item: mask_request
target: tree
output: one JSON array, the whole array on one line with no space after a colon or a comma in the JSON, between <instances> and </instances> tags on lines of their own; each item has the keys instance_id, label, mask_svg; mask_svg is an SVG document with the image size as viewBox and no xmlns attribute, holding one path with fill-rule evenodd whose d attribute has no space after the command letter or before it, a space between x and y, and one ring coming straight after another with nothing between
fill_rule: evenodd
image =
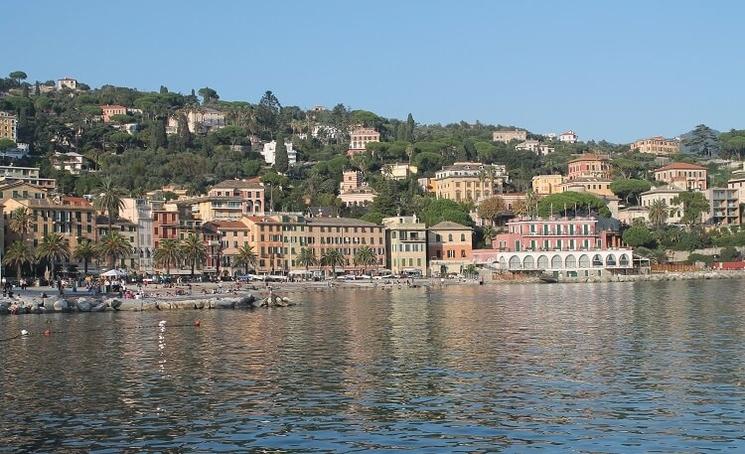
<instances>
[{"instance_id":1,"label":"tree","mask_svg":"<svg viewBox=\"0 0 745 454\"><path fill-rule=\"evenodd\" d=\"M70 255L69 247L66 241L62 235L58 233L52 233L44 236L37 250L37 257L41 260L45 260L49 262L51 266L51 274L53 280L56 275L56 262L69 259Z\"/></svg>"},{"instance_id":2,"label":"tree","mask_svg":"<svg viewBox=\"0 0 745 454\"><path fill-rule=\"evenodd\" d=\"M736 261L740 260L740 253L734 246L729 246L721 249L719 256L721 261L727 262Z\"/></svg>"},{"instance_id":3,"label":"tree","mask_svg":"<svg viewBox=\"0 0 745 454\"><path fill-rule=\"evenodd\" d=\"M84 274L87 275L88 273L89 262L96 257L98 251L96 247L92 241L86 239L82 239L79 243L75 250L73 255L76 260L83 261L84 267Z\"/></svg>"},{"instance_id":4,"label":"tree","mask_svg":"<svg viewBox=\"0 0 745 454\"><path fill-rule=\"evenodd\" d=\"M643 247L654 248L656 244L654 236L648 228L642 224L636 224L624 231L622 238L626 244L632 247Z\"/></svg>"},{"instance_id":5,"label":"tree","mask_svg":"<svg viewBox=\"0 0 745 454\"><path fill-rule=\"evenodd\" d=\"M16 147L16 143L12 140L7 138L0 138L0 151L4 151L12 149Z\"/></svg>"},{"instance_id":6,"label":"tree","mask_svg":"<svg viewBox=\"0 0 745 454\"><path fill-rule=\"evenodd\" d=\"M469 208L464 204L460 204L452 200L446 199L438 199L426 197L421 200L418 212L422 222L431 226L443 221L455 222L463 225L472 226L473 222L469 214Z\"/></svg>"},{"instance_id":7,"label":"tree","mask_svg":"<svg viewBox=\"0 0 745 454\"><path fill-rule=\"evenodd\" d=\"M195 269L197 266L203 264L207 257L206 247L202 239L193 233L190 233L188 237L181 243L182 255L189 264L191 269L191 277L194 278Z\"/></svg>"},{"instance_id":8,"label":"tree","mask_svg":"<svg viewBox=\"0 0 745 454\"><path fill-rule=\"evenodd\" d=\"M275 95L270 91L266 91L259 103L256 115L257 121L264 131L273 134L279 126L279 117L281 108L281 104Z\"/></svg>"},{"instance_id":9,"label":"tree","mask_svg":"<svg viewBox=\"0 0 745 454\"><path fill-rule=\"evenodd\" d=\"M117 259L125 256L131 253L132 247L129 241L123 236L117 232L110 232L103 238L98 247L100 252L104 256L108 256L111 258L110 265L111 268L115 268Z\"/></svg>"},{"instance_id":10,"label":"tree","mask_svg":"<svg viewBox=\"0 0 745 454\"><path fill-rule=\"evenodd\" d=\"M274 166L278 173L287 173L289 166L289 161L288 154L283 135L277 135L276 141L275 154L275 161Z\"/></svg>"},{"instance_id":11,"label":"tree","mask_svg":"<svg viewBox=\"0 0 745 454\"><path fill-rule=\"evenodd\" d=\"M215 90L208 87L204 87L199 89L197 93L203 98L203 104L207 104L211 102L219 100L219 96Z\"/></svg>"},{"instance_id":12,"label":"tree","mask_svg":"<svg viewBox=\"0 0 745 454\"><path fill-rule=\"evenodd\" d=\"M593 194L582 192L567 191L550 195L545 197L538 202L537 215L541 217L547 217L551 215L575 216L592 214L610 218L610 211L603 200Z\"/></svg>"},{"instance_id":13,"label":"tree","mask_svg":"<svg viewBox=\"0 0 745 454\"><path fill-rule=\"evenodd\" d=\"M664 199L657 199L650 204L648 208L648 217L653 226L658 229L665 225L669 215L669 208L666 203Z\"/></svg>"},{"instance_id":14,"label":"tree","mask_svg":"<svg viewBox=\"0 0 745 454\"><path fill-rule=\"evenodd\" d=\"M238 253L235 258L234 263L237 266L243 266L246 274L248 274L250 269L255 268L257 263L257 255L253 249L254 248L247 243L244 243L242 247L238 251Z\"/></svg>"},{"instance_id":15,"label":"tree","mask_svg":"<svg viewBox=\"0 0 745 454\"><path fill-rule=\"evenodd\" d=\"M26 207L18 207L11 214L9 225L10 229L17 233L21 238L22 242L26 240L26 234L30 231L32 220L32 216Z\"/></svg>"},{"instance_id":16,"label":"tree","mask_svg":"<svg viewBox=\"0 0 745 454\"><path fill-rule=\"evenodd\" d=\"M626 201L627 204L631 205L633 200L633 205L638 205L640 196L644 192L651 190L651 183L645 180L631 179L624 178L615 180L611 183L610 188L613 193L620 198Z\"/></svg>"},{"instance_id":17,"label":"tree","mask_svg":"<svg viewBox=\"0 0 745 454\"><path fill-rule=\"evenodd\" d=\"M158 266L165 267L166 269L166 274L170 275L171 266L175 266L179 263L183 256L183 252L178 241L174 239L165 239L160 241L154 252L154 259Z\"/></svg>"},{"instance_id":18,"label":"tree","mask_svg":"<svg viewBox=\"0 0 745 454\"><path fill-rule=\"evenodd\" d=\"M483 219L489 221L491 225L495 224L500 215L504 214L506 207L503 199L498 196L494 196L482 201L479 206L478 209L479 216Z\"/></svg>"},{"instance_id":19,"label":"tree","mask_svg":"<svg viewBox=\"0 0 745 454\"><path fill-rule=\"evenodd\" d=\"M482 232L483 237L485 242L488 246L491 246L493 241L497 234L497 230L492 226L491 225L483 227Z\"/></svg>"},{"instance_id":20,"label":"tree","mask_svg":"<svg viewBox=\"0 0 745 454\"><path fill-rule=\"evenodd\" d=\"M687 191L680 194L671 200L672 205L679 205L683 207L683 215L681 219L683 223L687 224L691 227L701 222L702 215L710 209L709 203L702 192L697 192Z\"/></svg>"},{"instance_id":21,"label":"tree","mask_svg":"<svg viewBox=\"0 0 745 454\"><path fill-rule=\"evenodd\" d=\"M411 113L409 113L407 117L406 126L406 140L413 142L415 141L414 131L415 129L415 122Z\"/></svg>"},{"instance_id":22,"label":"tree","mask_svg":"<svg viewBox=\"0 0 745 454\"><path fill-rule=\"evenodd\" d=\"M14 71L9 74L9 78L15 80L18 85L20 85L21 81L27 79L27 75L25 72L21 71Z\"/></svg>"},{"instance_id":23,"label":"tree","mask_svg":"<svg viewBox=\"0 0 745 454\"><path fill-rule=\"evenodd\" d=\"M5 251L5 255L3 258L3 263L4 265L16 268L17 281L21 279L21 273L23 265L34 262L34 253L25 242L17 240L13 242L9 248Z\"/></svg>"},{"instance_id":24,"label":"tree","mask_svg":"<svg viewBox=\"0 0 745 454\"><path fill-rule=\"evenodd\" d=\"M300 265L305 267L306 271L308 271L310 266L316 265L318 261L315 255L315 251L312 248L306 247L300 249L296 262Z\"/></svg>"},{"instance_id":25,"label":"tree","mask_svg":"<svg viewBox=\"0 0 745 454\"><path fill-rule=\"evenodd\" d=\"M358 249L354 257L354 261L355 265L362 267L362 273L364 274L367 267L375 265L377 261L376 255L373 249L365 245Z\"/></svg>"},{"instance_id":26,"label":"tree","mask_svg":"<svg viewBox=\"0 0 745 454\"><path fill-rule=\"evenodd\" d=\"M346 259L340 250L336 249L328 248L321 258L321 264L325 266L330 266L332 270L333 277L336 278L336 270L337 266L345 267L346 263Z\"/></svg>"},{"instance_id":27,"label":"tree","mask_svg":"<svg viewBox=\"0 0 745 454\"><path fill-rule=\"evenodd\" d=\"M115 185L111 177L107 177L102 179L99 187L98 188L99 193L94 202L95 208L100 211L106 212L108 224L108 233L112 232L113 221L117 219L119 215L119 211L126 207L123 200L124 192Z\"/></svg>"}]
</instances>

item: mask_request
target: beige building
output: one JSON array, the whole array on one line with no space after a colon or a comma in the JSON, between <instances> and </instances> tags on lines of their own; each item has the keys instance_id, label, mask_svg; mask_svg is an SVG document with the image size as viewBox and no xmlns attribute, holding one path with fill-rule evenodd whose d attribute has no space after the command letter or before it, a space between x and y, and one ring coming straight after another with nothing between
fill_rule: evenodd
<instances>
[{"instance_id":1,"label":"beige building","mask_svg":"<svg viewBox=\"0 0 745 454\"><path fill-rule=\"evenodd\" d=\"M562 192L586 192L605 197L613 196L614 195L610 187L612 181L608 179L594 178L589 177L585 178L581 177L564 182L561 186Z\"/></svg>"},{"instance_id":2,"label":"beige building","mask_svg":"<svg viewBox=\"0 0 745 454\"><path fill-rule=\"evenodd\" d=\"M386 233L387 267L395 274L403 273L427 275L427 232L426 225L418 220L415 216L405 216L389 217L382 220Z\"/></svg>"},{"instance_id":3,"label":"beige building","mask_svg":"<svg viewBox=\"0 0 745 454\"><path fill-rule=\"evenodd\" d=\"M0 139L8 139L17 142L17 117L11 113L0 111Z\"/></svg>"},{"instance_id":4,"label":"beige building","mask_svg":"<svg viewBox=\"0 0 745 454\"><path fill-rule=\"evenodd\" d=\"M741 219L740 202L738 189L734 188L709 188L704 193L710 205L710 209L708 215L708 220L711 224L718 225L724 225L741 224Z\"/></svg>"},{"instance_id":5,"label":"beige building","mask_svg":"<svg viewBox=\"0 0 745 454\"><path fill-rule=\"evenodd\" d=\"M451 166L447 166L436 172L435 177L424 183L420 180L420 184L425 184L437 197L457 201L471 201L478 203L485 199L503 192L504 186L509 180L505 165L490 165L474 162L456 162Z\"/></svg>"},{"instance_id":6,"label":"beige building","mask_svg":"<svg viewBox=\"0 0 745 454\"><path fill-rule=\"evenodd\" d=\"M631 206L623 209L619 209L617 219L622 223L626 225L632 225L636 219L640 219L646 223L649 222L649 216L648 218L649 211L646 207L642 206Z\"/></svg>"},{"instance_id":7,"label":"beige building","mask_svg":"<svg viewBox=\"0 0 745 454\"><path fill-rule=\"evenodd\" d=\"M24 181L16 181L14 182L0 182L0 199L43 199L47 198L48 189L33 185Z\"/></svg>"},{"instance_id":8,"label":"beige building","mask_svg":"<svg viewBox=\"0 0 745 454\"><path fill-rule=\"evenodd\" d=\"M613 192L610 190L611 178L611 167L609 159L606 157L591 153L587 153L568 162L567 178L561 186L562 192L587 192L601 196L612 196Z\"/></svg>"},{"instance_id":9,"label":"beige building","mask_svg":"<svg viewBox=\"0 0 745 454\"><path fill-rule=\"evenodd\" d=\"M48 189L52 189L56 188L56 179L42 178L40 176L40 169L33 167L26 167L14 166L10 166L0 166L0 182L6 182L23 181L33 185Z\"/></svg>"},{"instance_id":10,"label":"beige building","mask_svg":"<svg viewBox=\"0 0 745 454\"><path fill-rule=\"evenodd\" d=\"M708 174L707 168L696 164L681 162L675 162L659 168L654 171L655 180L663 182L677 187L684 190L706 190Z\"/></svg>"},{"instance_id":11,"label":"beige building","mask_svg":"<svg viewBox=\"0 0 745 454\"><path fill-rule=\"evenodd\" d=\"M731 189L738 189L738 197L741 202L745 204L745 170L739 170L733 172L730 179L728 181L727 187Z\"/></svg>"},{"instance_id":12,"label":"beige building","mask_svg":"<svg viewBox=\"0 0 745 454\"><path fill-rule=\"evenodd\" d=\"M576 133L572 130L568 130L559 134L558 139L560 142L571 143L575 143L578 141L578 137Z\"/></svg>"},{"instance_id":13,"label":"beige building","mask_svg":"<svg viewBox=\"0 0 745 454\"><path fill-rule=\"evenodd\" d=\"M347 153L350 156L364 152L368 143L375 142L380 142L380 133L373 128L357 127L350 132L350 144Z\"/></svg>"},{"instance_id":14,"label":"beige building","mask_svg":"<svg viewBox=\"0 0 745 454\"><path fill-rule=\"evenodd\" d=\"M226 126L225 114L219 110L207 107L187 108L181 112L186 118L188 128L191 133L206 133ZM174 134L178 133L179 123L177 116L170 116L166 130L167 134Z\"/></svg>"},{"instance_id":15,"label":"beige building","mask_svg":"<svg viewBox=\"0 0 745 454\"><path fill-rule=\"evenodd\" d=\"M128 111L127 107L119 105L102 105L100 106L102 113L102 117L105 124L111 122L111 118L116 115L126 115Z\"/></svg>"},{"instance_id":16,"label":"beige building","mask_svg":"<svg viewBox=\"0 0 745 454\"><path fill-rule=\"evenodd\" d=\"M28 237L36 248L46 234L59 233L66 240L71 251L75 250L81 239L96 240L96 228L95 211L91 203L85 199L77 197L63 197L54 201L47 198L31 199L4 199L3 204L4 215L6 224L13 211L18 208L25 208L32 214L31 231Z\"/></svg>"},{"instance_id":17,"label":"beige building","mask_svg":"<svg viewBox=\"0 0 745 454\"><path fill-rule=\"evenodd\" d=\"M660 136L638 140L631 144L630 149L640 151L638 152L658 155L670 155L680 153L680 141L675 139L667 139Z\"/></svg>"},{"instance_id":18,"label":"beige building","mask_svg":"<svg viewBox=\"0 0 745 454\"><path fill-rule=\"evenodd\" d=\"M51 159L52 165L55 169L68 172L74 175L79 175L83 170L88 170L88 160L81 154L73 152L65 153L55 152Z\"/></svg>"},{"instance_id":19,"label":"beige building","mask_svg":"<svg viewBox=\"0 0 745 454\"><path fill-rule=\"evenodd\" d=\"M508 143L514 140L525 141L527 138L527 131L518 129L513 129L509 130L504 130L494 131L492 134L492 141L497 142Z\"/></svg>"},{"instance_id":20,"label":"beige building","mask_svg":"<svg viewBox=\"0 0 745 454\"><path fill-rule=\"evenodd\" d=\"M668 213L667 224L673 224L680 223L683 214L683 210L681 206L672 202L677 196L685 191L670 185L653 188L649 191L648 191L641 194L641 206L647 209L656 201L659 200L663 201L669 209Z\"/></svg>"},{"instance_id":21,"label":"beige building","mask_svg":"<svg viewBox=\"0 0 745 454\"><path fill-rule=\"evenodd\" d=\"M528 151L538 154L542 155L546 155L555 151L555 148L536 140L531 139L520 143L515 146L515 150Z\"/></svg>"},{"instance_id":22,"label":"beige building","mask_svg":"<svg viewBox=\"0 0 745 454\"><path fill-rule=\"evenodd\" d=\"M372 203L375 199L377 195L375 191L370 187L365 184L356 188L340 192L339 198L345 206L349 207L352 206L366 206Z\"/></svg>"},{"instance_id":23,"label":"beige building","mask_svg":"<svg viewBox=\"0 0 745 454\"><path fill-rule=\"evenodd\" d=\"M384 178L388 179L397 180L406 180L409 176L417 174L418 168L415 166L404 163L396 163L394 164L387 164L383 166L381 172Z\"/></svg>"},{"instance_id":24,"label":"beige building","mask_svg":"<svg viewBox=\"0 0 745 454\"><path fill-rule=\"evenodd\" d=\"M78 86L78 80L68 77L57 80L55 86L58 91L65 89L73 90L77 90Z\"/></svg>"},{"instance_id":25,"label":"beige building","mask_svg":"<svg viewBox=\"0 0 745 454\"><path fill-rule=\"evenodd\" d=\"M557 174L552 175L537 175L532 178L532 190L535 194L542 195L550 195L556 193L561 192L561 186L564 181L564 176Z\"/></svg>"}]
</instances>

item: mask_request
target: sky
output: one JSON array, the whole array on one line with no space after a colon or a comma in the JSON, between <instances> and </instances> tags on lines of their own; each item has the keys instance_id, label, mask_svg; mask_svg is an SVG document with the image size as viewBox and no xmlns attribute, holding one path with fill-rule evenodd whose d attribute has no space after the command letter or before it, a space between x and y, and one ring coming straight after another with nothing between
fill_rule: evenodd
<instances>
[{"instance_id":1,"label":"sky","mask_svg":"<svg viewBox=\"0 0 745 454\"><path fill-rule=\"evenodd\" d=\"M555 1L436 1L251 1L131 0L125 1L5 1L0 16L0 27L4 35L0 74L23 69L34 82L71 76L94 87L109 84L156 91L161 85L185 93L206 86L216 89L222 99L257 102L266 90L272 90L283 105L332 107L339 102L353 109L367 109L385 117L404 118L410 112L418 123L475 122L519 126L536 133L576 131L581 140L600 139L623 143L654 135L674 137L702 123L719 130L745 129L745 15L745 1Z\"/></svg>"}]
</instances>

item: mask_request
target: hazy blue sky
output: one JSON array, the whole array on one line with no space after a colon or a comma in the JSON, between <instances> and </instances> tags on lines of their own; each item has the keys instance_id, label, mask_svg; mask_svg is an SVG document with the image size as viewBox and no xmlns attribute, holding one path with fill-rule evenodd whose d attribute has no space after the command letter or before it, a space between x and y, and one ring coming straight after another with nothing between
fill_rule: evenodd
<instances>
[{"instance_id":1,"label":"hazy blue sky","mask_svg":"<svg viewBox=\"0 0 745 454\"><path fill-rule=\"evenodd\" d=\"M384 116L404 118L409 111L418 122L452 122L462 120L517 125L539 133L573 129L583 138L605 138L618 143L649 135L675 136L702 122L719 130L745 127L745 2L731 1L415 1L255 1L8 1L3 4L0 22L4 37L0 72L23 69L31 80L48 80L70 75L95 87L105 83L155 90L162 84L182 93L205 85L216 89L223 99L257 101L265 90L272 89L283 104L307 107L317 104L332 106L340 101L353 108L365 108Z\"/></svg>"}]
</instances>

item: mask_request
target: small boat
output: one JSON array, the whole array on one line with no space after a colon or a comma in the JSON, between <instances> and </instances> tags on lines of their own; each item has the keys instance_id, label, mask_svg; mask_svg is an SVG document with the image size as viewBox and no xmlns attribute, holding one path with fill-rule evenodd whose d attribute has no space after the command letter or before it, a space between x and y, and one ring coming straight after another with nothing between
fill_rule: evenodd
<instances>
[{"instance_id":1,"label":"small boat","mask_svg":"<svg viewBox=\"0 0 745 454\"><path fill-rule=\"evenodd\" d=\"M557 283L559 282L557 277L556 277L551 274L546 273L542 273L539 277L540 281L544 283Z\"/></svg>"}]
</instances>

